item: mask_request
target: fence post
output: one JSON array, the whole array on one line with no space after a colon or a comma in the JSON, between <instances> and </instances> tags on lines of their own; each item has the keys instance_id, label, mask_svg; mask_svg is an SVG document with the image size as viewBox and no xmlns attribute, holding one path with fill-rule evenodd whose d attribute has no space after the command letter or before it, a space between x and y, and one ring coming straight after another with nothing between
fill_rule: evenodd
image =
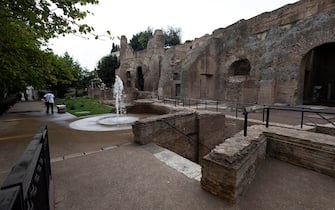
<instances>
[{"instance_id":1,"label":"fence post","mask_svg":"<svg viewBox=\"0 0 335 210\"><path fill-rule=\"evenodd\" d=\"M266 115L266 128L270 127L269 126L269 120L270 112L270 108L268 107L265 109L267 110Z\"/></svg>"},{"instance_id":2,"label":"fence post","mask_svg":"<svg viewBox=\"0 0 335 210\"><path fill-rule=\"evenodd\" d=\"M265 108L263 106L262 115L262 121L264 124L265 116Z\"/></svg>"},{"instance_id":3,"label":"fence post","mask_svg":"<svg viewBox=\"0 0 335 210\"><path fill-rule=\"evenodd\" d=\"M238 115L238 103L236 101L235 108L235 116L237 119Z\"/></svg>"},{"instance_id":4,"label":"fence post","mask_svg":"<svg viewBox=\"0 0 335 210\"><path fill-rule=\"evenodd\" d=\"M304 111L302 111L301 116L301 128L303 128L303 124L304 116Z\"/></svg>"},{"instance_id":5,"label":"fence post","mask_svg":"<svg viewBox=\"0 0 335 210\"><path fill-rule=\"evenodd\" d=\"M218 106L219 102L217 100L216 102L216 112L218 112Z\"/></svg>"},{"instance_id":6,"label":"fence post","mask_svg":"<svg viewBox=\"0 0 335 210\"><path fill-rule=\"evenodd\" d=\"M247 136L247 132L248 120L248 112L246 111L243 112L244 116L244 136Z\"/></svg>"}]
</instances>

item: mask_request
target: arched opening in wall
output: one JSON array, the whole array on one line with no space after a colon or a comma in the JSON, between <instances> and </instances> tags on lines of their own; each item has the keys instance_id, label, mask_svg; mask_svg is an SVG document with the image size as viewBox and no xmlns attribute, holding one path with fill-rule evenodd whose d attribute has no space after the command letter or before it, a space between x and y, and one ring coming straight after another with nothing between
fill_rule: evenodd
<instances>
[{"instance_id":1,"label":"arched opening in wall","mask_svg":"<svg viewBox=\"0 0 335 210\"><path fill-rule=\"evenodd\" d=\"M141 91L145 90L144 89L144 78L142 68L140 65L138 68L137 66L137 72L136 70L137 74L137 81L136 79L137 83L135 84L137 84L137 88Z\"/></svg>"},{"instance_id":2,"label":"arched opening in wall","mask_svg":"<svg viewBox=\"0 0 335 210\"><path fill-rule=\"evenodd\" d=\"M250 63L248 59L242 59L235 61L230 65L229 70L229 74L234 76L241 75L249 75L250 73L251 67Z\"/></svg>"},{"instance_id":3,"label":"arched opening in wall","mask_svg":"<svg viewBox=\"0 0 335 210\"><path fill-rule=\"evenodd\" d=\"M311 49L304 57L302 64L304 68L305 77L304 78L303 101L304 105L305 104L335 105L335 47L335 43L327 43Z\"/></svg>"}]
</instances>

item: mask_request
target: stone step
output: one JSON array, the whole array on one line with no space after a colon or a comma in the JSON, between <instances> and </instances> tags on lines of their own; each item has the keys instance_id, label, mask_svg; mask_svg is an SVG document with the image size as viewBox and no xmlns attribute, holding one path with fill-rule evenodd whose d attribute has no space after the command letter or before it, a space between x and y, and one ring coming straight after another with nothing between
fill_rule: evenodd
<instances>
[{"instance_id":1,"label":"stone step","mask_svg":"<svg viewBox=\"0 0 335 210\"><path fill-rule=\"evenodd\" d=\"M195 180L200 181L201 177L201 167L200 165L189 160L171 151L157 145L153 143L151 143L141 146L141 147L150 152L158 159L163 162L167 165L190 178Z\"/></svg>"}]
</instances>

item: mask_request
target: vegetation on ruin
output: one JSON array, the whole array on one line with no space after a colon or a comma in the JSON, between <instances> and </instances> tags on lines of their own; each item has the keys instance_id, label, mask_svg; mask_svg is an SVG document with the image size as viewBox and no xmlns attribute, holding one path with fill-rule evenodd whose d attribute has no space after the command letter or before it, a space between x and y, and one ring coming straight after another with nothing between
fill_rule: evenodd
<instances>
[{"instance_id":1,"label":"vegetation on ruin","mask_svg":"<svg viewBox=\"0 0 335 210\"><path fill-rule=\"evenodd\" d=\"M78 34L86 34L98 38L94 33L93 27L84 23L83 20L90 12L83 9L85 5L92 4L97 4L99 0L48 0L42 1L28 0L2 0L0 3L0 72L0 100L1 100L16 92L25 90L26 86L32 85L37 89L44 89L65 88L68 86L81 85L84 76L87 76L87 70L84 69L68 55L60 56L55 55L50 49L47 49L48 40L57 36L71 33Z\"/></svg>"},{"instance_id":2,"label":"vegetation on ruin","mask_svg":"<svg viewBox=\"0 0 335 210\"><path fill-rule=\"evenodd\" d=\"M66 111L76 116L82 116L99 114L112 113L114 110L114 108L101 103L95 99L87 97L78 97L76 98L72 98L60 99L56 98L55 104L62 104L66 105Z\"/></svg>"},{"instance_id":3,"label":"vegetation on ruin","mask_svg":"<svg viewBox=\"0 0 335 210\"><path fill-rule=\"evenodd\" d=\"M130 41L130 45L133 49L134 51L138 51L143 50L147 48L148 41L153 37L153 29L149 27L144 31L142 31L134 35L133 36ZM181 43L181 30L182 29L169 26L166 30L162 30L165 38L165 46L173 46L177 45Z\"/></svg>"},{"instance_id":4,"label":"vegetation on ruin","mask_svg":"<svg viewBox=\"0 0 335 210\"><path fill-rule=\"evenodd\" d=\"M103 57L99 60L97 66L96 70L97 74L99 77L107 87L112 87L114 83L115 79L115 73L116 69L120 66L120 62L117 56L112 54L112 53L117 51L119 48L119 46L113 44L113 47L110 54Z\"/></svg>"}]
</instances>

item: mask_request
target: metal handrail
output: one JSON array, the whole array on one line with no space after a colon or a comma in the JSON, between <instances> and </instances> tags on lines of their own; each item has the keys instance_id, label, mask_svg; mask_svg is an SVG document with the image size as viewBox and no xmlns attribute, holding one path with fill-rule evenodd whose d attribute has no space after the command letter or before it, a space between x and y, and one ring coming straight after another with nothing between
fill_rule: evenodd
<instances>
[{"instance_id":1,"label":"metal handrail","mask_svg":"<svg viewBox=\"0 0 335 210\"><path fill-rule=\"evenodd\" d=\"M302 129L303 127L304 117L304 113L313 113L319 115L320 117L328 122L334 126L335 126L335 123L322 116L322 114L326 114L335 115L335 111L320 111L308 108L298 107L279 106L275 106L265 105L261 106L257 106L249 107L245 108L244 113L243 111L244 119L244 136L248 136L247 135L248 113L251 113L259 110L263 110L263 122L264 120L264 113L266 113L265 124L266 127L269 127L270 115L270 110L281 110L286 111L301 112L301 118L300 125Z\"/></svg>"},{"instance_id":2,"label":"metal handrail","mask_svg":"<svg viewBox=\"0 0 335 210\"><path fill-rule=\"evenodd\" d=\"M50 185L52 178L51 173L47 126L43 126L39 132L34 137L24 152L22 156L13 168L0 188L0 209L6 209L10 210L15 209L50 209Z\"/></svg>"}]
</instances>

